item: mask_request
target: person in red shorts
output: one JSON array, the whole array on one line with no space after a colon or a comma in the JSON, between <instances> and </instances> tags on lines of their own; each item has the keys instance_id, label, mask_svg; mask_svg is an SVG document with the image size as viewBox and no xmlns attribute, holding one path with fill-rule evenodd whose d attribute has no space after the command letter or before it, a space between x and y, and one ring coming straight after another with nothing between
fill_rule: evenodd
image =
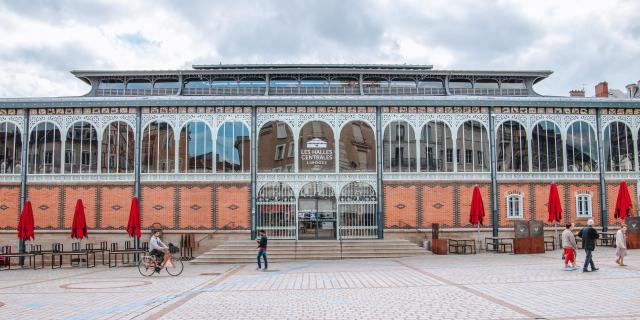
<instances>
[{"instance_id":1,"label":"person in red shorts","mask_svg":"<svg viewBox=\"0 0 640 320\"><path fill-rule=\"evenodd\" d=\"M565 271L569 271L576 270L575 259L575 254L577 247L576 239L574 235L571 231L572 224L568 223L570 224L566 224L565 229L562 233L562 244L564 251L564 265ZM570 268L569 263L572 263Z\"/></svg>"}]
</instances>

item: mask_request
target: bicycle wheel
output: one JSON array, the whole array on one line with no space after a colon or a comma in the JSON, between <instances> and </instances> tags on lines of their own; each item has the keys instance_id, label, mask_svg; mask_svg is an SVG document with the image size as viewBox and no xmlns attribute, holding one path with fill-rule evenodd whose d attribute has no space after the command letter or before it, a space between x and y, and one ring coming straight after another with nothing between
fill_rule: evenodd
<instances>
[{"instance_id":1,"label":"bicycle wheel","mask_svg":"<svg viewBox=\"0 0 640 320\"><path fill-rule=\"evenodd\" d=\"M139 269L140 274L147 277L152 276L155 271L154 268L155 263L154 263L152 258L148 256L143 256L145 257L142 257L140 262L138 266L138 271Z\"/></svg>"},{"instance_id":2,"label":"bicycle wheel","mask_svg":"<svg viewBox=\"0 0 640 320\"><path fill-rule=\"evenodd\" d=\"M166 262L165 267L166 270L168 274L172 276L176 276L180 275L183 271L184 265L183 266L183 261L179 259L176 259L172 257L169 261Z\"/></svg>"}]
</instances>

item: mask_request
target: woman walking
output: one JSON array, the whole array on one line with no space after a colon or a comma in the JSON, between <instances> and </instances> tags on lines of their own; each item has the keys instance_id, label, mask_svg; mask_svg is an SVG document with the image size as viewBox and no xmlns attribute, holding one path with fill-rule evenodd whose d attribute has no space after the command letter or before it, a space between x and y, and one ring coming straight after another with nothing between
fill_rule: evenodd
<instances>
[{"instance_id":1,"label":"woman walking","mask_svg":"<svg viewBox=\"0 0 640 320\"><path fill-rule=\"evenodd\" d=\"M616 256L618 257L616 261L620 266L626 266L624 263L624 257L625 257L627 253L626 238L626 232L627 228L626 225L622 225L622 227L617 231L616 236Z\"/></svg>"},{"instance_id":2,"label":"woman walking","mask_svg":"<svg viewBox=\"0 0 640 320\"><path fill-rule=\"evenodd\" d=\"M577 245L574 234L571 231L572 223L567 223L565 229L562 233L562 244L564 251L564 265L565 271L569 271L576 270L575 259L575 250L577 249ZM569 263L571 263L571 267L569 267Z\"/></svg>"}]
</instances>

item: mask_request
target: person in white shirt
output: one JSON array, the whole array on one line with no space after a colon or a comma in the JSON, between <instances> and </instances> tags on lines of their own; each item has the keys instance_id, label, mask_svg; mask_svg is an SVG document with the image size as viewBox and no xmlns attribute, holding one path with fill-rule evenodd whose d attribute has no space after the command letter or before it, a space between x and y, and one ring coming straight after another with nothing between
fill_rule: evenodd
<instances>
[{"instance_id":1,"label":"person in white shirt","mask_svg":"<svg viewBox=\"0 0 640 320\"><path fill-rule=\"evenodd\" d=\"M156 258L156 264L155 271L158 272L160 271L162 266L164 266L165 261L164 260L164 253L168 248L160 239L160 230L155 230L152 235L149 241L149 248L148 248L150 255L155 256Z\"/></svg>"},{"instance_id":2,"label":"person in white shirt","mask_svg":"<svg viewBox=\"0 0 640 320\"><path fill-rule=\"evenodd\" d=\"M617 263L621 266L626 266L624 263L624 258L627 254L626 237L626 233L627 227L623 224L621 228L617 231L616 236L616 255L618 258L616 259L616 263Z\"/></svg>"}]
</instances>

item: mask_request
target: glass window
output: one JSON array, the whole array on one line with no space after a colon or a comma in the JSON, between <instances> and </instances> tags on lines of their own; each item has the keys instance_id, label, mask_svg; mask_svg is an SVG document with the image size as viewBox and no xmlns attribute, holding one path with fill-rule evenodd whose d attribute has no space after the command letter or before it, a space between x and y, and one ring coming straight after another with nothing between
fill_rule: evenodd
<instances>
[{"instance_id":1,"label":"glass window","mask_svg":"<svg viewBox=\"0 0 640 320\"><path fill-rule=\"evenodd\" d=\"M22 153L22 137L18 128L14 123L9 122L0 123L0 148L2 148L0 151L0 174L16 174L21 173L22 167L21 159Z\"/></svg>"},{"instance_id":2,"label":"glass window","mask_svg":"<svg viewBox=\"0 0 640 320\"><path fill-rule=\"evenodd\" d=\"M241 122L225 122L218 130L216 145L216 157L217 161L216 168L217 172L229 173L232 172L250 172L251 154L250 134L248 127Z\"/></svg>"},{"instance_id":3,"label":"glass window","mask_svg":"<svg viewBox=\"0 0 640 320\"><path fill-rule=\"evenodd\" d=\"M70 155L70 157L65 157L65 173L95 173L97 170L97 151L98 143L96 130L90 123L83 121L74 123L67 131L65 146L65 155ZM86 162L84 162L84 157L86 157Z\"/></svg>"},{"instance_id":4,"label":"glass window","mask_svg":"<svg viewBox=\"0 0 640 320\"><path fill-rule=\"evenodd\" d=\"M175 143L173 130L169 124L163 121L153 121L146 126L143 131L143 138L141 148L141 171L144 173L173 173L175 170Z\"/></svg>"},{"instance_id":5,"label":"glass window","mask_svg":"<svg viewBox=\"0 0 640 320\"><path fill-rule=\"evenodd\" d=\"M521 124L512 120L510 120L503 123L498 127L497 134L497 144L496 146L498 171L505 172L525 172L529 171L528 164L528 147L527 143L526 132Z\"/></svg>"},{"instance_id":6,"label":"glass window","mask_svg":"<svg viewBox=\"0 0 640 320\"><path fill-rule=\"evenodd\" d=\"M207 79L203 79L191 78L192 79L187 79L185 82L185 88L189 89L194 88L198 88L202 89L211 87L210 86L209 82Z\"/></svg>"},{"instance_id":7,"label":"glass window","mask_svg":"<svg viewBox=\"0 0 640 320\"><path fill-rule=\"evenodd\" d=\"M551 171L556 172L562 172L564 169L563 165L562 142L560 129L557 125L550 121L541 121L533 128L532 137L532 154L533 164L532 168L534 172L547 172Z\"/></svg>"},{"instance_id":8,"label":"glass window","mask_svg":"<svg viewBox=\"0 0 640 320\"><path fill-rule=\"evenodd\" d=\"M592 196L588 194L577 194L576 197L576 210L577 218L588 218L592 217Z\"/></svg>"},{"instance_id":9,"label":"glass window","mask_svg":"<svg viewBox=\"0 0 640 320\"><path fill-rule=\"evenodd\" d=\"M124 82L120 80L112 79L103 79L105 80L101 80L98 86L98 89L103 89L107 90L112 89L124 89L125 87Z\"/></svg>"},{"instance_id":10,"label":"glass window","mask_svg":"<svg viewBox=\"0 0 640 320\"><path fill-rule=\"evenodd\" d=\"M175 79L162 79L156 80L153 86L156 89L178 89L180 88L180 84L177 78Z\"/></svg>"},{"instance_id":11,"label":"glass window","mask_svg":"<svg viewBox=\"0 0 640 320\"><path fill-rule=\"evenodd\" d=\"M152 85L150 81L145 79L132 79L134 80L129 80L126 85L126 89L151 89Z\"/></svg>"},{"instance_id":12,"label":"glass window","mask_svg":"<svg viewBox=\"0 0 640 320\"><path fill-rule=\"evenodd\" d=\"M207 124L201 121L190 121L182 129L180 133L179 150L179 164L180 172L197 172L208 173L213 172L213 147L211 130Z\"/></svg>"},{"instance_id":13,"label":"glass window","mask_svg":"<svg viewBox=\"0 0 640 320\"><path fill-rule=\"evenodd\" d=\"M466 79L451 79L449 82L449 88L454 89L461 89L459 88L466 89L471 89L472 87L472 83L470 80Z\"/></svg>"},{"instance_id":14,"label":"glass window","mask_svg":"<svg viewBox=\"0 0 640 320\"><path fill-rule=\"evenodd\" d=\"M507 197L507 218L510 219L522 219L523 217L523 196L519 195L511 195Z\"/></svg>"},{"instance_id":15,"label":"glass window","mask_svg":"<svg viewBox=\"0 0 640 320\"><path fill-rule=\"evenodd\" d=\"M496 80L488 79L480 79L475 82L474 87L480 89L498 89L498 83Z\"/></svg>"},{"instance_id":16,"label":"glass window","mask_svg":"<svg viewBox=\"0 0 640 320\"><path fill-rule=\"evenodd\" d=\"M290 145L294 147L294 142L292 132L289 126L285 122L279 121L271 121L262 126L258 135L258 172L293 172L294 157L285 157L286 153L286 146Z\"/></svg>"},{"instance_id":17,"label":"glass window","mask_svg":"<svg viewBox=\"0 0 640 320\"><path fill-rule=\"evenodd\" d=\"M505 79L507 80L502 80L501 84L501 88L504 89L526 89L525 82L521 79Z\"/></svg>"},{"instance_id":18,"label":"glass window","mask_svg":"<svg viewBox=\"0 0 640 320\"><path fill-rule=\"evenodd\" d=\"M101 172L106 173L129 173L134 172L134 164L135 158L134 154L135 146L135 135L133 130L126 122L120 121L114 121L105 128L102 139L102 153Z\"/></svg>"},{"instance_id":19,"label":"glass window","mask_svg":"<svg viewBox=\"0 0 640 320\"><path fill-rule=\"evenodd\" d=\"M29 157L28 171L32 174L37 174L60 173L61 156L62 152L61 139L61 134L58 128L52 123L48 122L44 122L37 125L31 132L29 140Z\"/></svg>"},{"instance_id":20,"label":"glass window","mask_svg":"<svg viewBox=\"0 0 640 320\"><path fill-rule=\"evenodd\" d=\"M335 142L332 128L327 123L320 121L312 121L304 125L300 131L299 142L299 172L335 172Z\"/></svg>"},{"instance_id":21,"label":"glass window","mask_svg":"<svg viewBox=\"0 0 640 320\"><path fill-rule=\"evenodd\" d=\"M453 172L453 166L452 161L446 161L447 157L446 150L451 150L453 142L450 129L445 122L438 120L429 122L422 128L420 145L421 151L420 167L421 171L436 172Z\"/></svg>"},{"instance_id":22,"label":"glass window","mask_svg":"<svg viewBox=\"0 0 640 320\"><path fill-rule=\"evenodd\" d=\"M470 120L463 123L459 128L457 134L456 146L457 148L456 152L457 158L458 171L463 172L484 172L489 171L489 151L489 146L488 133L484 125L483 125L478 121Z\"/></svg>"},{"instance_id":23,"label":"glass window","mask_svg":"<svg viewBox=\"0 0 640 320\"><path fill-rule=\"evenodd\" d=\"M238 87L238 82L234 79L215 79L211 81L211 87L214 88L223 88L234 89Z\"/></svg>"},{"instance_id":24,"label":"glass window","mask_svg":"<svg viewBox=\"0 0 640 320\"><path fill-rule=\"evenodd\" d=\"M589 124L583 121L578 121L571 124L567 131L566 143L567 157L567 167L569 172L593 172L599 170L598 163L598 154L597 141L594 130Z\"/></svg>"},{"instance_id":25,"label":"glass window","mask_svg":"<svg viewBox=\"0 0 640 320\"><path fill-rule=\"evenodd\" d=\"M606 127L604 134L604 153L606 169L608 171L634 171L634 158L633 140L631 131L625 123L617 121L610 124Z\"/></svg>"},{"instance_id":26,"label":"glass window","mask_svg":"<svg viewBox=\"0 0 640 320\"><path fill-rule=\"evenodd\" d=\"M418 88L429 88L442 89L444 88L443 81L439 79L423 79L418 82Z\"/></svg>"},{"instance_id":27,"label":"glass window","mask_svg":"<svg viewBox=\"0 0 640 320\"><path fill-rule=\"evenodd\" d=\"M416 81L415 81L411 79L397 79L391 81L390 84L391 87L412 88L416 88Z\"/></svg>"},{"instance_id":28,"label":"glass window","mask_svg":"<svg viewBox=\"0 0 640 320\"><path fill-rule=\"evenodd\" d=\"M375 133L369 124L364 121L355 120L348 123L342 128L340 135L340 172L360 172L358 171L373 172L376 170L376 152Z\"/></svg>"},{"instance_id":29,"label":"glass window","mask_svg":"<svg viewBox=\"0 0 640 320\"><path fill-rule=\"evenodd\" d=\"M383 164L385 172L415 172L417 168L416 165L416 144L414 130L406 121L397 120L389 123L385 129L383 139Z\"/></svg>"}]
</instances>

